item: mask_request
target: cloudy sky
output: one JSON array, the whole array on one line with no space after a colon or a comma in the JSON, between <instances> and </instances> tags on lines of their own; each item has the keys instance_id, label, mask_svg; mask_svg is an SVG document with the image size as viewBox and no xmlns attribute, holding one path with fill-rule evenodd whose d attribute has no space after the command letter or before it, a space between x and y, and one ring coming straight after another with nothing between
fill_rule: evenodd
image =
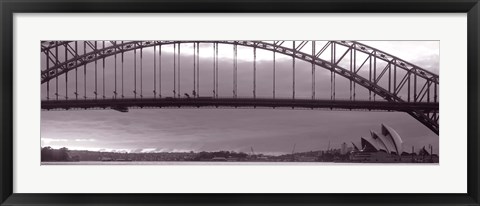
<instances>
[{"instance_id":1,"label":"cloudy sky","mask_svg":"<svg viewBox=\"0 0 480 206\"><path fill-rule=\"evenodd\" d=\"M384 123L394 128L403 138L405 150L410 151L412 145L417 148L430 144L434 146L434 151L438 151L439 137L408 114L396 112L332 111L318 110L262 109L131 109L127 114L109 110L66 111L41 111L41 146L64 147L75 149L129 151L205 151L228 150L249 152L252 146L256 152L277 154L290 152L296 143L296 151L322 150L328 147L338 148L342 142L359 144L360 137L370 135L370 130L380 131L380 124ZM389 53L437 74L439 73L439 41L364 41L363 43ZM257 50L257 97L272 97L272 84L273 69L271 52ZM239 47L238 96L251 97L253 88L253 49ZM232 65L233 46L223 44L219 49L219 96L232 96ZM276 96L283 98L291 97L292 59L277 53ZM212 58L213 50L211 45L202 45L200 53L200 96L212 96ZM143 80L143 92L146 97L153 95L153 90L159 90L158 78L156 87L153 89L153 49L145 49L142 63L143 73L137 76L137 92L140 87L139 80ZM164 97L173 95L173 46L165 46L162 50L162 93ZM182 45L181 70L181 94L193 91L193 61L191 45ZM296 60L296 98L311 98L311 64ZM330 99L330 73L316 66L316 99ZM134 84L133 78L133 52L125 53L124 96L133 97ZM93 99L94 83L94 64L88 64L87 69L87 93L83 94L83 66L79 71L77 84L80 95ZM104 95L108 98L113 96L115 75L114 68L115 58L106 59L105 75L106 83ZM336 99L346 99L350 98L349 82L337 76ZM103 95L102 74L102 61L98 61L98 88L99 98ZM59 98L64 98L65 90L65 77L59 77ZM368 99L368 91L357 86L357 99ZM69 81L67 94L73 98L75 82ZM42 99L47 98L46 83L42 87ZM120 91L120 73L117 69L117 91ZM70 72L68 76L69 80L76 78L74 72ZM51 88L49 97L53 99L55 91ZM328 59L330 54L326 52L322 58ZM304 49L308 54L311 49L306 45ZM116 63L120 66L120 55ZM42 56L42 66L46 61ZM137 58L137 70L140 64ZM320 41L317 49L322 46ZM158 76L158 61L156 71Z\"/></svg>"}]
</instances>

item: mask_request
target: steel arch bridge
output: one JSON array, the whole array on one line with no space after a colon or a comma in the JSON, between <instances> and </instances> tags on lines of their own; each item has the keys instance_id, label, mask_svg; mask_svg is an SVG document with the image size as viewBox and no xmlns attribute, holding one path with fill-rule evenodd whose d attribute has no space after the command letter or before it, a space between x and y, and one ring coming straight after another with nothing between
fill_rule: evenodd
<instances>
[{"instance_id":1,"label":"steel arch bridge","mask_svg":"<svg viewBox=\"0 0 480 206\"><path fill-rule=\"evenodd\" d=\"M313 109L317 108L359 110L378 110L406 112L437 134L439 133L439 106L438 102L439 76L393 55L356 41L41 41L42 67L41 75L42 93L42 110L71 109L113 109L125 112L131 107L149 108L170 107L239 107L306 108ZM238 59L240 47L251 49L253 73L252 86L252 96L240 97L238 85L244 83L238 81L238 70L242 70ZM219 45L228 45L231 52L231 75L230 79L232 90L231 96L220 96L219 79L223 78L219 73L219 68L224 67L219 64ZM277 86L285 81L276 80L279 55L290 58L291 68L291 89L292 93L290 98L280 98L276 95L278 91ZM311 98L299 98L296 94L296 84L299 80L295 78L300 62L311 64ZM272 54L272 78L257 80L257 50L265 50ZM318 99L316 81L318 70L329 72L330 99ZM349 99L336 98L336 76L338 76L349 82ZM201 64L201 51L208 50L212 62L207 68L212 76L208 80L200 79L201 71L205 72L206 66ZM257 96L257 85L259 83L272 82L272 96L267 98ZM182 94L182 82L181 75L185 75L186 71L193 75L189 86L193 91ZM147 75L150 80L147 86L154 89L144 92L145 60L149 54L152 64ZM164 88L162 97L162 85L166 80L173 81L172 96L165 96ZM200 95L200 89L205 90L200 84L201 80L211 85L211 95ZM130 71L134 75L126 75L128 80L133 78L133 88L126 88L129 92L125 92L125 71ZM162 70L162 62L173 55L173 64ZM126 66L125 56L133 54L133 65ZM357 85L367 90L362 99L357 91ZM183 60L187 58L191 60L186 67ZM112 85L111 91L106 91L106 84ZM167 68L170 76L164 76ZM166 50L169 46L168 57Z\"/></svg>"}]
</instances>

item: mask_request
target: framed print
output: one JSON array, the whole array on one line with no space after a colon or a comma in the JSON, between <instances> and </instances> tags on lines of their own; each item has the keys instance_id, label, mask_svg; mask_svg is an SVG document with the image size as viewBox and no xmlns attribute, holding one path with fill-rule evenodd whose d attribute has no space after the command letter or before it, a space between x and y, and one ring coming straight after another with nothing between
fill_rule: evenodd
<instances>
[{"instance_id":1,"label":"framed print","mask_svg":"<svg viewBox=\"0 0 480 206\"><path fill-rule=\"evenodd\" d=\"M158 205L242 204L247 205L346 205L365 204L410 205L478 205L478 81L478 1L341 1L337 2L315 1L302 2L286 1L227 2L211 1L108 1L2 1L1 72L1 205Z\"/></svg>"}]
</instances>

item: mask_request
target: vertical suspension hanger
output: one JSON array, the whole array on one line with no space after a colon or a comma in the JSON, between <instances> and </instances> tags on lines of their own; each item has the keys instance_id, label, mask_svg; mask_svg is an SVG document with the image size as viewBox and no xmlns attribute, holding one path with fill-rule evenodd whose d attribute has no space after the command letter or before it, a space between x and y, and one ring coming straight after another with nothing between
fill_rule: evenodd
<instances>
[{"instance_id":1,"label":"vertical suspension hanger","mask_svg":"<svg viewBox=\"0 0 480 206\"><path fill-rule=\"evenodd\" d=\"M253 50L253 54L254 58L253 65L254 74L253 79L253 96L255 100L256 96L256 54L257 50L256 45L254 45Z\"/></svg>"},{"instance_id":2,"label":"vertical suspension hanger","mask_svg":"<svg viewBox=\"0 0 480 206\"><path fill-rule=\"evenodd\" d=\"M432 80L431 82L431 80L427 80L427 86L428 84L427 93L427 101L429 104L430 100L430 92L431 88L430 88Z\"/></svg>"},{"instance_id":3,"label":"vertical suspension hanger","mask_svg":"<svg viewBox=\"0 0 480 206\"><path fill-rule=\"evenodd\" d=\"M137 77L137 50L138 49L134 48L134 89L133 91L135 100L137 95L136 87L137 83L136 85Z\"/></svg>"},{"instance_id":4,"label":"vertical suspension hanger","mask_svg":"<svg viewBox=\"0 0 480 206\"><path fill-rule=\"evenodd\" d=\"M437 85L437 83L434 83L434 102L437 103L438 99L437 101L438 96L437 98L437 91L438 93L437 88L438 90ZM438 79L434 79L437 81L438 83Z\"/></svg>"},{"instance_id":5,"label":"vertical suspension hanger","mask_svg":"<svg viewBox=\"0 0 480 206\"><path fill-rule=\"evenodd\" d=\"M276 97L276 48L274 45L273 58L273 99L277 98ZM275 41L274 44L276 45Z\"/></svg>"},{"instance_id":6,"label":"vertical suspension hanger","mask_svg":"<svg viewBox=\"0 0 480 206\"><path fill-rule=\"evenodd\" d=\"M55 76L56 82L56 91L55 93L56 99L58 102L58 95L59 97L58 90L58 73L57 75L58 70L58 68L55 72L56 78ZM55 53L56 65L60 64L59 63L58 58L58 46L55 47ZM56 41L56 45L58 44L58 41Z\"/></svg>"},{"instance_id":7,"label":"vertical suspension hanger","mask_svg":"<svg viewBox=\"0 0 480 206\"><path fill-rule=\"evenodd\" d=\"M153 95L155 100L156 98L156 45L154 45L154 50L153 55L154 59L153 70L153 78L154 82L153 89Z\"/></svg>"},{"instance_id":8,"label":"vertical suspension hanger","mask_svg":"<svg viewBox=\"0 0 480 206\"><path fill-rule=\"evenodd\" d=\"M335 98L335 75L333 69L334 71L336 62L335 53L335 44L332 40L330 47L331 47L331 67L333 67L329 69L331 69L331 80L330 84L331 90L331 100L334 100Z\"/></svg>"},{"instance_id":9,"label":"vertical suspension hanger","mask_svg":"<svg viewBox=\"0 0 480 206\"><path fill-rule=\"evenodd\" d=\"M173 98L177 97L176 96L176 77L177 79L176 74L176 43L173 44L174 48L173 57L174 61L173 59L174 65L173 69L174 71L174 83L173 88L174 86L173 91Z\"/></svg>"},{"instance_id":10,"label":"vertical suspension hanger","mask_svg":"<svg viewBox=\"0 0 480 206\"><path fill-rule=\"evenodd\" d=\"M159 44L159 97L162 98L162 44L163 43Z\"/></svg>"},{"instance_id":11,"label":"vertical suspension hanger","mask_svg":"<svg viewBox=\"0 0 480 206\"><path fill-rule=\"evenodd\" d=\"M143 47L141 47L140 50L140 98L143 98Z\"/></svg>"},{"instance_id":12,"label":"vertical suspension hanger","mask_svg":"<svg viewBox=\"0 0 480 206\"><path fill-rule=\"evenodd\" d=\"M357 50L358 49L353 49L354 54L352 55L354 55L353 60L354 58L353 62L354 66L353 66L355 74L357 70L356 62L356 58ZM353 99L355 102L356 98L356 83L354 80L353 85ZM355 48L356 48L357 45L355 45Z\"/></svg>"},{"instance_id":13,"label":"vertical suspension hanger","mask_svg":"<svg viewBox=\"0 0 480 206\"><path fill-rule=\"evenodd\" d=\"M395 64L394 62L394 75L393 79L394 83L393 82L394 87L393 90L394 94L397 94L397 87L398 89L397 84L397 60L394 60Z\"/></svg>"},{"instance_id":14,"label":"vertical suspension hanger","mask_svg":"<svg viewBox=\"0 0 480 206\"><path fill-rule=\"evenodd\" d=\"M295 60L296 52L295 45L295 41L292 42L293 46L293 50L292 63L293 72L292 77L292 99L295 99Z\"/></svg>"},{"instance_id":15,"label":"vertical suspension hanger","mask_svg":"<svg viewBox=\"0 0 480 206\"><path fill-rule=\"evenodd\" d=\"M197 92L196 90L197 94L197 97L199 97L200 93L200 52L199 54L200 48L200 44L201 43L197 42Z\"/></svg>"},{"instance_id":16,"label":"vertical suspension hanger","mask_svg":"<svg viewBox=\"0 0 480 206\"><path fill-rule=\"evenodd\" d=\"M97 90L98 92L97 87L98 86L97 83L98 85L97 78L97 56L98 58L97 49L97 41L95 41L95 52L94 50L95 54L95 58L94 56L95 60L95 92L94 90L95 99L97 99Z\"/></svg>"},{"instance_id":17,"label":"vertical suspension hanger","mask_svg":"<svg viewBox=\"0 0 480 206\"><path fill-rule=\"evenodd\" d=\"M237 98L237 66L238 66L237 63L237 44L238 43L234 42L233 49L233 60L234 64L233 66L234 70L233 75L233 92L234 98Z\"/></svg>"},{"instance_id":18,"label":"vertical suspension hanger","mask_svg":"<svg viewBox=\"0 0 480 206\"><path fill-rule=\"evenodd\" d=\"M311 62L312 66L312 100L316 99L315 98L315 94L316 96L315 92L316 88L315 87L315 58L316 48L315 41L310 42L312 43L312 64Z\"/></svg>"},{"instance_id":19,"label":"vertical suspension hanger","mask_svg":"<svg viewBox=\"0 0 480 206\"><path fill-rule=\"evenodd\" d=\"M414 102L417 102L417 72L416 68L412 69L414 70Z\"/></svg>"},{"instance_id":20,"label":"vertical suspension hanger","mask_svg":"<svg viewBox=\"0 0 480 206\"><path fill-rule=\"evenodd\" d=\"M75 99L78 100L78 66L76 66L75 69L75 97L76 95ZM79 54L78 47L78 41L75 41L75 45L76 59L78 56L78 52ZM77 61L76 60L75 65L77 65Z\"/></svg>"},{"instance_id":21,"label":"vertical suspension hanger","mask_svg":"<svg viewBox=\"0 0 480 206\"><path fill-rule=\"evenodd\" d=\"M217 41L216 45L215 50L216 48L215 52L216 52L215 58L216 78L215 82L216 84L216 98L218 98L219 94L219 68L218 59L219 55L218 51L219 49L219 45Z\"/></svg>"},{"instance_id":22,"label":"vertical suspension hanger","mask_svg":"<svg viewBox=\"0 0 480 206\"><path fill-rule=\"evenodd\" d=\"M69 72L68 68L65 73L65 99L68 100L68 70ZM69 43L64 44L64 51L65 53L64 60L65 58L64 62L67 62L68 60L68 52L67 45Z\"/></svg>"},{"instance_id":23,"label":"vertical suspension hanger","mask_svg":"<svg viewBox=\"0 0 480 206\"><path fill-rule=\"evenodd\" d=\"M118 50L117 45L117 41L115 41L115 47L114 64L114 76L115 74L114 79L114 99L117 99L117 48Z\"/></svg>"},{"instance_id":24,"label":"vertical suspension hanger","mask_svg":"<svg viewBox=\"0 0 480 206\"><path fill-rule=\"evenodd\" d=\"M215 59L215 68L216 73L215 78L216 78L215 82L216 84L215 89L216 93L214 94L216 94L216 98L218 98L219 92L218 86L219 84L219 74L218 57L218 43L214 43L216 44L215 51L216 52Z\"/></svg>"},{"instance_id":25,"label":"vertical suspension hanger","mask_svg":"<svg viewBox=\"0 0 480 206\"><path fill-rule=\"evenodd\" d=\"M47 75L50 76L51 71L48 71L49 70L50 56L50 50L47 50L46 55L46 69L48 72ZM49 92L50 88L50 79L46 82L47 84L47 93L46 95L47 101L50 100L50 90Z\"/></svg>"},{"instance_id":26,"label":"vertical suspension hanger","mask_svg":"<svg viewBox=\"0 0 480 206\"><path fill-rule=\"evenodd\" d=\"M215 79L216 74L215 65L215 43L213 43L213 91L212 89L213 93L213 97L217 96L214 94L216 94L215 87L216 84L215 83L216 77Z\"/></svg>"},{"instance_id":27,"label":"vertical suspension hanger","mask_svg":"<svg viewBox=\"0 0 480 206\"><path fill-rule=\"evenodd\" d=\"M332 68L333 78L333 98L335 101L336 91L336 73L333 71L337 68L335 68L337 63L336 62L336 44L333 44L334 50L333 57L334 55L334 67Z\"/></svg>"},{"instance_id":28,"label":"vertical suspension hanger","mask_svg":"<svg viewBox=\"0 0 480 206\"><path fill-rule=\"evenodd\" d=\"M180 64L181 52L180 53L181 48L181 44L179 42L178 44L178 48L177 52L178 52L177 58L178 62L178 85L177 90L178 88L177 95L179 99L181 96L181 78L180 78L181 73L180 69L181 70Z\"/></svg>"},{"instance_id":29,"label":"vertical suspension hanger","mask_svg":"<svg viewBox=\"0 0 480 206\"><path fill-rule=\"evenodd\" d=\"M353 69L353 48L348 48L349 49L350 59L350 63L349 68L350 66L350 71L352 74L354 70ZM353 83L352 79L349 79L350 86L349 91L349 100L352 101L353 95L353 86L352 82ZM351 46L353 47L353 45Z\"/></svg>"},{"instance_id":30,"label":"vertical suspension hanger","mask_svg":"<svg viewBox=\"0 0 480 206\"><path fill-rule=\"evenodd\" d=\"M410 76L411 72L409 69L407 72L408 77L407 81L408 79L408 85L407 94L408 92L407 97L408 95L407 100L409 102L410 102L411 96L411 74Z\"/></svg>"},{"instance_id":31,"label":"vertical suspension hanger","mask_svg":"<svg viewBox=\"0 0 480 206\"><path fill-rule=\"evenodd\" d=\"M376 56L377 52L375 50L374 61L373 59L374 63L373 68L374 69L373 78L374 83L377 84L377 78L376 71L377 67L376 58L377 60ZM373 93L373 98L375 102L376 100L376 93Z\"/></svg>"},{"instance_id":32,"label":"vertical suspension hanger","mask_svg":"<svg viewBox=\"0 0 480 206\"><path fill-rule=\"evenodd\" d=\"M215 53L216 52L215 58L216 56L215 60L215 64L217 69L217 73L216 77L217 79L215 80L216 86L215 92L216 91L217 91L216 94L218 99L218 95L220 92L218 88L219 72L218 74L219 67L218 69L218 42L216 43L217 45L215 48L216 49Z\"/></svg>"},{"instance_id":33,"label":"vertical suspension hanger","mask_svg":"<svg viewBox=\"0 0 480 206\"><path fill-rule=\"evenodd\" d=\"M238 44L235 44L235 98L239 97L238 96Z\"/></svg>"},{"instance_id":34,"label":"vertical suspension hanger","mask_svg":"<svg viewBox=\"0 0 480 206\"><path fill-rule=\"evenodd\" d=\"M372 79L372 54L370 54L369 63L369 80L371 83ZM371 101L371 97L372 91L373 90L369 89L369 101Z\"/></svg>"},{"instance_id":35,"label":"vertical suspension hanger","mask_svg":"<svg viewBox=\"0 0 480 206\"><path fill-rule=\"evenodd\" d=\"M75 96L75 100L78 100L78 68L77 63L79 62L75 61L75 94L74 92ZM75 58L79 57L78 56L78 41L75 41L75 54L76 54Z\"/></svg>"},{"instance_id":36,"label":"vertical suspension hanger","mask_svg":"<svg viewBox=\"0 0 480 206\"><path fill-rule=\"evenodd\" d=\"M196 44L194 41L193 46L193 85L192 96L195 97L196 97Z\"/></svg>"},{"instance_id":37,"label":"vertical suspension hanger","mask_svg":"<svg viewBox=\"0 0 480 206\"><path fill-rule=\"evenodd\" d=\"M103 95L103 99L105 99L105 55L102 55L103 56L102 61L102 68L103 72L102 76L103 80L103 87L102 85L103 92L102 97ZM102 41L102 53L104 54L105 50L105 41Z\"/></svg>"},{"instance_id":38,"label":"vertical suspension hanger","mask_svg":"<svg viewBox=\"0 0 480 206\"><path fill-rule=\"evenodd\" d=\"M123 100L124 96L124 41L121 42L122 46L121 61L121 83L122 81L121 86L121 97Z\"/></svg>"},{"instance_id":39,"label":"vertical suspension hanger","mask_svg":"<svg viewBox=\"0 0 480 206\"><path fill-rule=\"evenodd\" d=\"M388 65L388 91L390 94L391 90L391 73L392 63L390 62L389 61L387 67Z\"/></svg>"},{"instance_id":40,"label":"vertical suspension hanger","mask_svg":"<svg viewBox=\"0 0 480 206\"><path fill-rule=\"evenodd\" d=\"M87 75L86 70L86 65L88 64L84 64L84 97L85 101L87 98L86 85L87 85L86 82ZM84 57L86 54L86 41L84 41L83 51Z\"/></svg>"}]
</instances>

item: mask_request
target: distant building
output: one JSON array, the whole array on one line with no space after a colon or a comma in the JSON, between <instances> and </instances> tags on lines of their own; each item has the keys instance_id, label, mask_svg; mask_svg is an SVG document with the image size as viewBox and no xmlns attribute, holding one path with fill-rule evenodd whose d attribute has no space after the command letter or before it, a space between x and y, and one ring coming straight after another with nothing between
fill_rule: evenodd
<instances>
[{"instance_id":1,"label":"distant building","mask_svg":"<svg viewBox=\"0 0 480 206\"><path fill-rule=\"evenodd\" d=\"M345 142L341 144L341 149L340 154L343 155L347 154L348 152L347 144Z\"/></svg>"},{"instance_id":2,"label":"distant building","mask_svg":"<svg viewBox=\"0 0 480 206\"><path fill-rule=\"evenodd\" d=\"M347 147L347 153L349 153L355 149L352 147Z\"/></svg>"},{"instance_id":3,"label":"distant building","mask_svg":"<svg viewBox=\"0 0 480 206\"><path fill-rule=\"evenodd\" d=\"M422 148L421 148L418 154L420 155L418 156L429 156L430 154L425 147L425 146Z\"/></svg>"},{"instance_id":4,"label":"distant building","mask_svg":"<svg viewBox=\"0 0 480 206\"><path fill-rule=\"evenodd\" d=\"M297 158L296 156L296 161L301 162L313 162L317 161L317 157L307 156L298 156Z\"/></svg>"}]
</instances>

